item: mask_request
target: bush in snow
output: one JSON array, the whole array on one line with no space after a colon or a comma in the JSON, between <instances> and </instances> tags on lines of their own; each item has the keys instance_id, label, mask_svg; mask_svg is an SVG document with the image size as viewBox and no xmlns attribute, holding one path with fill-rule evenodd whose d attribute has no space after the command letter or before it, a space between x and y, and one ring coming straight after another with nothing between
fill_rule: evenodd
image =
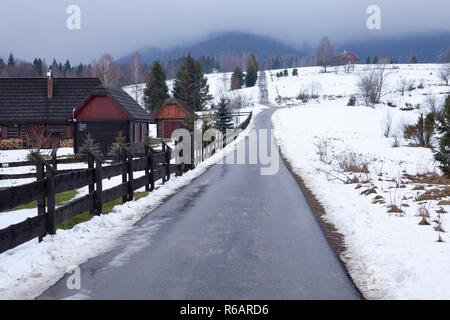
<instances>
[{"instance_id":1,"label":"bush in snow","mask_svg":"<svg viewBox=\"0 0 450 320\"><path fill-rule=\"evenodd\" d=\"M437 125L436 123L437 130L440 135L439 146L435 151L435 159L440 162L441 166L440 167L445 174L450 177L450 95L446 98L443 110L441 115L437 117Z\"/></svg>"},{"instance_id":2,"label":"bush in snow","mask_svg":"<svg viewBox=\"0 0 450 320\"><path fill-rule=\"evenodd\" d=\"M435 113L430 113L425 116L421 114L418 120L415 124L410 125L406 125L403 130L404 137L407 139L412 141L414 145L425 147L431 147L433 134L434 134L435 124Z\"/></svg>"},{"instance_id":3,"label":"bush in snow","mask_svg":"<svg viewBox=\"0 0 450 320\"><path fill-rule=\"evenodd\" d=\"M450 76L450 64L443 64L440 70L439 76L445 83L447 85L449 84Z\"/></svg>"},{"instance_id":4,"label":"bush in snow","mask_svg":"<svg viewBox=\"0 0 450 320\"><path fill-rule=\"evenodd\" d=\"M347 106L355 106L356 104L356 97L355 95L351 95L347 104Z\"/></svg>"},{"instance_id":5,"label":"bush in snow","mask_svg":"<svg viewBox=\"0 0 450 320\"><path fill-rule=\"evenodd\" d=\"M383 132L383 136L385 137L389 137L391 133L392 125L392 117L390 112L388 110L386 114L382 121Z\"/></svg>"},{"instance_id":6,"label":"bush in snow","mask_svg":"<svg viewBox=\"0 0 450 320\"><path fill-rule=\"evenodd\" d=\"M371 106L375 104L379 103L384 91L385 82L387 75L387 69L386 65L380 65L370 69L360 74L360 78L358 84L361 93L364 98L366 105Z\"/></svg>"}]
</instances>

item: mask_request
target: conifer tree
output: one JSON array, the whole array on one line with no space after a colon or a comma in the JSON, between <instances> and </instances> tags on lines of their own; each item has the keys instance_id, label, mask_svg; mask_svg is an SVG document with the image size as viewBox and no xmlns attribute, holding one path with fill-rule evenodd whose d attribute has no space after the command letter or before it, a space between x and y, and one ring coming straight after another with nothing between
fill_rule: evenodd
<instances>
[{"instance_id":1,"label":"conifer tree","mask_svg":"<svg viewBox=\"0 0 450 320\"><path fill-rule=\"evenodd\" d=\"M418 59L416 54L415 53L413 54L412 55L410 59L410 63L412 64L416 64L418 63Z\"/></svg>"},{"instance_id":2,"label":"conifer tree","mask_svg":"<svg viewBox=\"0 0 450 320\"><path fill-rule=\"evenodd\" d=\"M227 128L228 129L232 129L233 127L233 118L226 99L222 97L220 100L216 113L216 128L220 130L222 133L226 133Z\"/></svg>"},{"instance_id":3,"label":"conifer tree","mask_svg":"<svg viewBox=\"0 0 450 320\"><path fill-rule=\"evenodd\" d=\"M244 78L244 76L241 69L238 67L236 67L233 72L231 79L231 90L241 89L242 85L245 83Z\"/></svg>"},{"instance_id":4,"label":"conifer tree","mask_svg":"<svg viewBox=\"0 0 450 320\"><path fill-rule=\"evenodd\" d=\"M101 149L99 144L94 141L89 132L88 134L83 145L84 146L81 146L78 152L78 156L83 157L81 158L86 158L90 152L97 156L97 157L101 157L102 155Z\"/></svg>"},{"instance_id":5,"label":"conifer tree","mask_svg":"<svg viewBox=\"0 0 450 320\"><path fill-rule=\"evenodd\" d=\"M373 62L373 64L377 64L378 62L378 56L375 56Z\"/></svg>"},{"instance_id":6,"label":"conifer tree","mask_svg":"<svg viewBox=\"0 0 450 320\"><path fill-rule=\"evenodd\" d=\"M12 53L10 53L7 64L8 67L14 67L15 65L15 61L14 57Z\"/></svg>"},{"instance_id":7,"label":"conifer tree","mask_svg":"<svg viewBox=\"0 0 450 320\"><path fill-rule=\"evenodd\" d=\"M434 150L434 156L437 161L441 163L440 167L443 172L450 178L450 95L448 95L445 101L443 109L441 115L437 117L436 126L437 130L440 135L439 146L438 148Z\"/></svg>"},{"instance_id":8,"label":"conifer tree","mask_svg":"<svg viewBox=\"0 0 450 320\"><path fill-rule=\"evenodd\" d=\"M64 70L63 71L65 76L66 73L71 71L72 67L68 59L67 59L65 64L64 66Z\"/></svg>"},{"instance_id":9,"label":"conifer tree","mask_svg":"<svg viewBox=\"0 0 450 320\"><path fill-rule=\"evenodd\" d=\"M366 64L371 64L371 59L369 55L366 60Z\"/></svg>"},{"instance_id":10,"label":"conifer tree","mask_svg":"<svg viewBox=\"0 0 450 320\"><path fill-rule=\"evenodd\" d=\"M144 99L145 105L147 110L152 114L156 113L159 109L169 97L168 88L166 82L166 76L160 61L156 60L154 63L151 71L149 74L145 90L144 91Z\"/></svg>"},{"instance_id":11,"label":"conifer tree","mask_svg":"<svg viewBox=\"0 0 450 320\"><path fill-rule=\"evenodd\" d=\"M193 59L190 53L184 58L184 62L177 74L177 77L174 84L173 93L174 97L183 101L191 107L192 107L194 111L202 111L206 103L212 99L212 97L209 93L209 86L207 83L207 79L203 72L200 62Z\"/></svg>"},{"instance_id":12,"label":"conifer tree","mask_svg":"<svg viewBox=\"0 0 450 320\"><path fill-rule=\"evenodd\" d=\"M248 65L245 80L246 87L252 87L256 84L258 76L258 67L257 63L256 58L253 54Z\"/></svg>"},{"instance_id":13,"label":"conifer tree","mask_svg":"<svg viewBox=\"0 0 450 320\"><path fill-rule=\"evenodd\" d=\"M298 72L297 68L294 68L292 72L293 77L294 76L298 76Z\"/></svg>"}]
</instances>

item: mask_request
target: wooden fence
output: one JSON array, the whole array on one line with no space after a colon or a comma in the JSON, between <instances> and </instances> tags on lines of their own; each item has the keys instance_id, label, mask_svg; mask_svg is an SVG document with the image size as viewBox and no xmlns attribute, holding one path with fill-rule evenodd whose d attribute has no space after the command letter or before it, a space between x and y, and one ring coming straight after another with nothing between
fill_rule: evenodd
<instances>
[{"instance_id":1,"label":"wooden fence","mask_svg":"<svg viewBox=\"0 0 450 320\"><path fill-rule=\"evenodd\" d=\"M41 158L35 160L37 181L18 186L0 190L0 212L12 209L18 206L37 201L37 216L29 218L24 221L0 230L0 253L16 247L35 238L41 239L47 234L55 234L57 226L70 219L84 212L88 211L96 215L102 214L103 204L122 197L123 202L131 201L134 196L134 191L143 187L148 191L153 191L158 180L165 182L169 180L172 174L181 175L192 167L183 163L171 164L171 160L176 158L176 154L163 141L162 146L162 152L155 152L147 146L143 156L136 158L123 146L118 157L119 163L104 166L102 160L93 153L89 153L87 160L88 168L61 173L51 164ZM86 186L90 187L88 194L77 199L64 206L56 208L55 195L63 192L81 188ZM111 178L117 176L122 176L122 183L103 191L103 180ZM236 131L236 135L230 136L223 140L224 145L233 141L240 132ZM252 114L250 114L240 129L245 129L250 122ZM138 178L134 178L134 172L145 171L144 175ZM211 142L205 149L215 147Z\"/></svg>"}]
</instances>

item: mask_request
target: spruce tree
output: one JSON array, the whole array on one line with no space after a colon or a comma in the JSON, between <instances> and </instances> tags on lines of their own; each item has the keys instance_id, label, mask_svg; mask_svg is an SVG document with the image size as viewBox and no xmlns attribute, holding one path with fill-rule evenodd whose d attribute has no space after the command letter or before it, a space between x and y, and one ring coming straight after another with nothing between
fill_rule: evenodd
<instances>
[{"instance_id":1,"label":"spruce tree","mask_svg":"<svg viewBox=\"0 0 450 320\"><path fill-rule=\"evenodd\" d=\"M199 61L193 59L190 53L184 59L184 63L178 72L174 83L173 94L174 97L183 101L195 111L202 111L206 103L212 99L212 97L209 93L209 86L207 83L207 79L203 72L202 68Z\"/></svg>"},{"instance_id":2,"label":"spruce tree","mask_svg":"<svg viewBox=\"0 0 450 320\"><path fill-rule=\"evenodd\" d=\"M8 67L14 67L15 65L15 61L14 57L12 53L10 53L7 64Z\"/></svg>"},{"instance_id":3,"label":"spruce tree","mask_svg":"<svg viewBox=\"0 0 450 320\"><path fill-rule=\"evenodd\" d=\"M43 66L42 61L43 60L35 58L37 59L34 59L32 67L33 71L35 72L37 76L42 77L43 75Z\"/></svg>"},{"instance_id":4,"label":"spruce tree","mask_svg":"<svg viewBox=\"0 0 450 320\"><path fill-rule=\"evenodd\" d=\"M159 109L169 97L168 88L166 82L166 76L160 61L156 60L154 63L151 71L149 74L145 90L144 91L144 99L145 105L147 110L152 114L156 113Z\"/></svg>"},{"instance_id":5,"label":"spruce tree","mask_svg":"<svg viewBox=\"0 0 450 320\"><path fill-rule=\"evenodd\" d=\"M246 87L252 87L256 84L258 76L258 67L256 59L254 55L253 54L248 65L245 80Z\"/></svg>"},{"instance_id":6,"label":"spruce tree","mask_svg":"<svg viewBox=\"0 0 450 320\"><path fill-rule=\"evenodd\" d=\"M88 156L89 152L93 154L98 157L102 156L100 145L93 140L90 133L88 133L88 134L83 145L84 146L81 146L78 152L78 156L82 158L86 158Z\"/></svg>"},{"instance_id":7,"label":"spruce tree","mask_svg":"<svg viewBox=\"0 0 450 320\"><path fill-rule=\"evenodd\" d=\"M216 128L220 130L221 132L225 134L227 129L232 129L233 127L233 118L226 99L222 97L220 100L216 113Z\"/></svg>"},{"instance_id":8,"label":"spruce tree","mask_svg":"<svg viewBox=\"0 0 450 320\"><path fill-rule=\"evenodd\" d=\"M445 101L443 109L441 115L437 117L436 126L437 130L440 135L439 145L438 148L434 150L434 156L437 161L441 163L440 167L443 172L450 178L450 95L448 95Z\"/></svg>"},{"instance_id":9,"label":"spruce tree","mask_svg":"<svg viewBox=\"0 0 450 320\"><path fill-rule=\"evenodd\" d=\"M373 64L377 64L378 62L378 58L379 57L375 56L373 62Z\"/></svg>"},{"instance_id":10,"label":"spruce tree","mask_svg":"<svg viewBox=\"0 0 450 320\"><path fill-rule=\"evenodd\" d=\"M65 64L64 66L64 70L63 71L65 76L66 73L71 71L72 67L68 59L67 59Z\"/></svg>"},{"instance_id":11,"label":"spruce tree","mask_svg":"<svg viewBox=\"0 0 450 320\"><path fill-rule=\"evenodd\" d=\"M410 63L412 64L416 64L418 63L418 59L416 54L415 53L413 54L412 55L410 59Z\"/></svg>"},{"instance_id":12,"label":"spruce tree","mask_svg":"<svg viewBox=\"0 0 450 320\"><path fill-rule=\"evenodd\" d=\"M369 55L366 60L366 64L371 64L371 59Z\"/></svg>"},{"instance_id":13,"label":"spruce tree","mask_svg":"<svg viewBox=\"0 0 450 320\"><path fill-rule=\"evenodd\" d=\"M82 77L84 72L84 67L82 63L80 63L80 64L77 68L77 69L76 73L77 77Z\"/></svg>"},{"instance_id":14,"label":"spruce tree","mask_svg":"<svg viewBox=\"0 0 450 320\"><path fill-rule=\"evenodd\" d=\"M236 67L233 72L231 79L231 90L241 89L242 85L245 83L244 78L244 76L242 70L238 67Z\"/></svg>"},{"instance_id":15,"label":"spruce tree","mask_svg":"<svg viewBox=\"0 0 450 320\"><path fill-rule=\"evenodd\" d=\"M239 80L239 82L241 86L245 84L244 74L243 73L241 69L238 66L234 69L233 74L233 75L237 77Z\"/></svg>"}]
</instances>

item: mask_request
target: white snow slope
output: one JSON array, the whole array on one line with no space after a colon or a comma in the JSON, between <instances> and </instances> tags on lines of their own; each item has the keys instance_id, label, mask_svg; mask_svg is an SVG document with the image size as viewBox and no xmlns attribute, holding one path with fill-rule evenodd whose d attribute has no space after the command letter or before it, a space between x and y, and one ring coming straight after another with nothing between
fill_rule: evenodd
<instances>
[{"instance_id":1,"label":"white snow slope","mask_svg":"<svg viewBox=\"0 0 450 320\"><path fill-rule=\"evenodd\" d=\"M401 65L391 71L387 79L386 93L382 98L383 103L390 102L399 107L391 107L381 104L372 108L362 105L354 107L346 106L349 96L357 93L358 74L367 66L358 66L355 73L349 74L320 73L320 68L299 69L300 79L272 77L270 88L271 98L275 99L277 92L283 97L282 104L291 106L277 111L272 118L276 137L282 152L318 199L326 210L325 219L333 224L344 237L347 250L341 257L347 266L353 279L367 299L450 299L450 241L447 214L449 210L450 190L448 182L412 181L408 175L440 173L429 148L410 147L401 134L401 126L417 121L419 113L427 111L426 100L431 95L441 104L446 94L450 94L450 87L444 86L437 76L439 65ZM293 97L304 87L318 88L320 97L316 100L302 104ZM339 166L352 157L369 168L367 173L344 172ZM405 92L404 97L397 89L402 78L417 86L422 83L424 88ZM392 119L391 134L385 138L383 134L387 116ZM410 111L399 110L407 103L420 108ZM400 141L400 147L393 147L394 136ZM441 192L441 196L427 198L427 194L435 194ZM422 220L426 220L427 225L418 225ZM320 149L323 156L320 161Z\"/></svg>"}]
</instances>

